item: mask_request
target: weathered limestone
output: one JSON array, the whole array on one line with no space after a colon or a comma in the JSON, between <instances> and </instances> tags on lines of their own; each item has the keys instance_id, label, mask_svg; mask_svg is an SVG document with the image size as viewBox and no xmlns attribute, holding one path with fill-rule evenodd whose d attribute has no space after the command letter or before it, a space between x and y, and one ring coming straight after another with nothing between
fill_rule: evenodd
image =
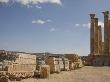
<instances>
[{"instance_id":1,"label":"weathered limestone","mask_svg":"<svg viewBox=\"0 0 110 82\"><path fill-rule=\"evenodd\" d=\"M90 14L91 19L91 23L90 34L90 44L91 42L90 48L91 50L90 55L98 55L102 53L101 44L102 44L102 40L101 27L98 26L98 18L95 18L95 14Z\"/></svg>"},{"instance_id":2,"label":"weathered limestone","mask_svg":"<svg viewBox=\"0 0 110 82\"><path fill-rule=\"evenodd\" d=\"M108 22L108 27L109 39L109 57L110 55L110 19Z\"/></svg>"},{"instance_id":3,"label":"weathered limestone","mask_svg":"<svg viewBox=\"0 0 110 82\"><path fill-rule=\"evenodd\" d=\"M98 43L99 47L98 45L99 53L101 56L103 53L102 48L103 44L102 46L102 32L100 24L98 27L98 37L99 45Z\"/></svg>"},{"instance_id":4,"label":"weathered limestone","mask_svg":"<svg viewBox=\"0 0 110 82\"><path fill-rule=\"evenodd\" d=\"M64 69L64 62L62 58L61 59L60 57L58 62L60 66L60 70L63 71Z\"/></svg>"},{"instance_id":5,"label":"weathered limestone","mask_svg":"<svg viewBox=\"0 0 110 82\"><path fill-rule=\"evenodd\" d=\"M27 53L15 52L4 51L6 52L0 56L3 60L2 61L2 66L1 64L2 69L0 70L0 74L2 70L3 71L7 73L5 74L4 74L1 76L5 75L9 77L11 79L19 79L23 78L30 77L34 76L34 72L36 69L36 57L37 56L33 55Z\"/></svg>"},{"instance_id":6,"label":"weathered limestone","mask_svg":"<svg viewBox=\"0 0 110 82\"><path fill-rule=\"evenodd\" d=\"M65 57L71 61L69 61L70 63L70 70L79 68L83 67L83 66L82 62L81 57L76 54L65 54ZM67 62L68 62L68 61L67 60ZM67 64L67 66L68 66L68 65Z\"/></svg>"},{"instance_id":7,"label":"weathered limestone","mask_svg":"<svg viewBox=\"0 0 110 82\"><path fill-rule=\"evenodd\" d=\"M95 38L95 33L94 20L95 14L90 14L91 21L90 25L91 23L90 28L91 26L90 31L90 53L91 55L95 53L95 40L94 36Z\"/></svg>"},{"instance_id":8,"label":"weathered limestone","mask_svg":"<svg viewBox=\"0 0 110 82\"><path fill-rule=\"evenodd\" d=\"M64 69L65 71L69 71L70 70L69 67L69 60L67 58L63 58L64 65Z\"/></svg>"},{"instance_id":9,"label":"weathered limestone","mask_svg":"<svg viewBox=\"0 0 110 82\"><path fill-rule=\"evenodd\" d=\"M106 57L107 56L100 56L96 58L93 60L93 65L96 66L110 66L110 56Z\"/></svg>"},{"instance_id":10,"label":"weathered limestone","mask_svg":"<svg viewBox=\"0 0 110 82\"><path fill-rule=\"evenodd\" d=\"M40 65L40 77L42 78L46 78L50 76L50 66L48 65Z\"/></svg>"},{"instance_id":11,"label":"weathered limestone","mask_svg":"<svg viewBox=\"0 0 110 82\"><path fill-rule=\"evenodd\" d=\"M108 23L109 15L109 11L106 11L101 13L105 14L104 15L104 55L108 55L109 53L109 46L110 48L109 43L110 45L109 40L109 34Z\"/></svg>"},{"instance_id":12,"label":"weathered limestone","mask_svg":"<svg viewBox=\"0 0 110 82\"><path fill-rule=\"evenodd\" d=\"M89 64L94 65L102 65L103 66L108 65L106 66L110 65L110 60L109 62L110 58L109 60L110 56L110 24L109 15L109 11L105 11L104 13L103 11L104 17L104 42L102 42L102 32L101 28L102 30L101 26L98 26L98 18L93 17L96 16L94 14L90 14L91 20L91 26L90 33L91 31L90 36L91 43L90 46L91 44L91 48L90 57L89 55L88 59L91 63Z\"/></svg>"},{"instance_id":13,"label":"weathered limestone","mask_svg":"<svg viewBox=\"0 0 110 82\"><path fill-rule=\"evenodd\" d=\"M46 64L50 66L50 72L53 73L60 73L61 69L60 71L59 58L52 56L50 56L45 60Z\"/></svg>"},{"instance_id":14,"label":"weathered limestone","mask_svg":"<svg viewBox=\"0 0 110 82\"><path fill-rule=\"evenodd\" d=\"M94 44L95 51L94 55L99 55L99 41L98 37L99 39L98 34L99 36L98 32L99 28L98 30L98 18L94 18L95 24L94 22L95 26L94 29L95 33L94 40L95 41Z\"/></svg>"},{"instance_id":15,"label":"weathered limestone","mask_svg":"<svg viewBox=\"0 0 110 82\"><path fill-rule=\"evenodd\" d=\"M15 63L24 64L36 65L36 57L37 56L26 53L18 53L15 55L19 55L18 56L15 61Z\"/></svg>"},{"instance_id":16,"label":"weathered limestone","mask_svg":"<svg viewBox=\"0 0 110 82\"><path fill-rule=\"evenodd\" d=\"M102 56L104 53L104 42L102 42Z\"/></svg>"}]
</instances>

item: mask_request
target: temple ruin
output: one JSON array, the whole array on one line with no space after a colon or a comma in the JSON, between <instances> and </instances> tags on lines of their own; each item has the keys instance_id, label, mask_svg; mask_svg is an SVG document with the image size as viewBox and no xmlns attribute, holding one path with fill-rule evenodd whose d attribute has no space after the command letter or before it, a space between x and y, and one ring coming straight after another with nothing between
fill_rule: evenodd
<instances>
[{"instance_id":1,"label":"temple ruin","mask_svg":"<svg viewBox=\"0 0 110 82\"><path fill-rule=\"evenodd\" d=\"M103 36L102 38L102 28L99 24L98 26L98 18L95 17L95 14L90 14L90 19L91 17L90 24L90 53L89 57L93 65L110 65L110 24L109 15L109 11L104 11L106 12L102 12L104 16L104 43L102 40Z\"/></svg>"}]
</instances>

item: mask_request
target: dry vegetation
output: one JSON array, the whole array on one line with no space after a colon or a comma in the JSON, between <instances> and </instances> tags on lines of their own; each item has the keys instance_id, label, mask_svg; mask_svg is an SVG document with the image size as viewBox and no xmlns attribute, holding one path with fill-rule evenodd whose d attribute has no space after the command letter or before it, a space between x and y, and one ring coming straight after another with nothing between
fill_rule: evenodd
<instances>
[{"instance_id":1,"label":"dry vegetation","mask_svg":"<svg viewBox=\"0 0 110 82\"><path fill-rule=\"evenodd\" d=\"M45 79L35 79L31 78L20 81L23 82L110 82L110 67L98 67L86 66L82 68L77 70L69 71L64 71L59 74L51 74L49 78Z\"/></svg>"}]
</instances>

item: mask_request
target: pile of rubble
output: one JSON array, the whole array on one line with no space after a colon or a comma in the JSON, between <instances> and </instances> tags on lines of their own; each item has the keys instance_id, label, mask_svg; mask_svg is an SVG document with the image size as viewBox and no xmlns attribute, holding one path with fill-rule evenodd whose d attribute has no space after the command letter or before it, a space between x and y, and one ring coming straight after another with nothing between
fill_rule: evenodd
<instances>
[{"instance_id":1,"label":"pile of rubble","mask_svg":"<svg viewBox=\"0 0 110 82\"><path fill-rule=\"evenodd\" d=\"M39 56L28 53L20 52L14 52L4 51L0 51L0 82L7 82L9 80L15 80L19 81L23 79L32 77L41 78L47 78L49 77L51 73L60 73L62 71L71 71L71 70L79 68L83 66L82 63L82 62L79 56L78 55L70 54L61 55L57 54L49 54L49 53L45 55L45 54L39 57Z\"/></svg>"},{"instance_id":2,"label":"pile of rubble","mask_svg":"<svg viewBox=\"0 0 110 82\"><path fill-rule=\"evenodd\" d=\"M70 60L69 66L70 68L70 70L72 70L83 67L84 66L82 61L80 57L81 56L79 56L76 54L65 54L65 57Z\"/></svg>"}]
</instances>

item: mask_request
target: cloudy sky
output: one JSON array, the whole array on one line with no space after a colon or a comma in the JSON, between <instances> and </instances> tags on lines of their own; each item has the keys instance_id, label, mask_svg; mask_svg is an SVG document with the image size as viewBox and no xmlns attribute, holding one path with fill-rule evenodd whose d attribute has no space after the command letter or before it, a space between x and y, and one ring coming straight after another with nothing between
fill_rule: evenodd
<instances>
[{"instance_id":1,"label":"cloudy sky","mask_svg":"<svg viewBox=\"0 0 110 82\"><path fill-rule=\"evenodd\" d=\"M90 22L89 15L91 13L96 13L98 18L99 18L99 24L103 26L103 16L101 12L106 10L110 10L110 0L0 0L0 49L2 49L14 51L18 51L35 52L42 52L61 53L78 53L81 55L88 55L90 51L90 46L89 35L90 37L89 20Z\"/></svg>"}]
</instances>

